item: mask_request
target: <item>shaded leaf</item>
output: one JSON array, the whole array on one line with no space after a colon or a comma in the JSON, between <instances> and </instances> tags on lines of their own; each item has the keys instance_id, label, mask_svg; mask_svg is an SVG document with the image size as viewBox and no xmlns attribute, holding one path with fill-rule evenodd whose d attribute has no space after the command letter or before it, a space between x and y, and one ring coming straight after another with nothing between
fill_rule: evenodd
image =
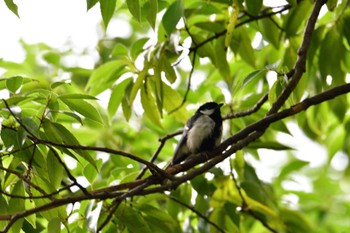
<instances>
[{"instance_id":1,"label":"shaded leaf","mask_svg":"<svg viewBox=\"0 0 350 233\"><path fill-rule=\"evenodd\" d=\"M146 115L153 123L160 127L162 127L162 125L160 119L160 114L156 105L156 101L151 92L152 91L150 87L149 89L149 85L146 84L141 87L141 102Z\"/></svg>"},{"instance_id":2,"label":"shaded leaf","mask_svg":"<svg viewBox=\"0 0 350 233\"><path fill-rule=\"evenodd\" d=\"M59 161L56 157L53 151L50 149L47 156L46 160L47 164L47 169L48 175L50 182L55 189L58 189L61 183L63 176L63 168Z\"/></svg>"},{"instance_id":3,"label":"shaded leaf","mask_svg":"<svg viewBox=\"0 0 350 233\"><path fill-rule=\"evenodd\" d=\"M15 4L13 0L4 0L5 3L9 10L11 10L19 19L18 8L16 4Z\"/></svg>"},{"instance_id":4,"label":"shaded leaf","mask_svg":"<svg viewBox=\"0 0 350 233\"><path fill-rule=\"evenodd\" d=\"M87 6L87 11L91 9L98 1L99 0L86 0Z\"/></svg>"},{"instance_id":5,"label":"shaded leaf","mask_svg":"<svg viewBox=\"0 0 350 233\"><path fill-rule=\"evenodd\" d=\"M183 15L184 11L183 2L183 0L175 0L168 8L165 13L162 19L162 23L165 30L168 36L175 30L177 24Z\"/></svg>"},{"instance_id":6,"label":"shaded leaf","mask_svg":"<svg viewBox=\"0 0 350 233\"><path fill-rule=\"evenodd\" d=\"M9 90L13 93L14 93L22 86L23 82L23 77L19 76L16 76L12 77L6 80L6 85L8 89Z\"/></svg>"},{"instance_id":7,"label":"shaded leaf","mask_svg":"<svg viewBox=\"0 0 350 233\"><path fill-rule=\"evenodd\" d=\"M112 18L116 5L116 1L118 0L99 0L100 4L100 8L103 20L105 27L106 29L108 25L111 18Z\"/></svg>"},{"instance_id":8,"label":"shaded leaf","mask_svg":"<svg viewBox=\"0 0 350 233\"><path fill-rule=\"evenodd\" d=\"M158 12L158 0L149 0L149 12L147 18L148 21L153 29L155 28L157 14Z\"/></svg>"},{"instance_id":9,"label":"shaded leaf","mask_svg":"<svg viewBox=\"0 0 350 233\"><path fill-rule=\"evenodd\" d=\"M247 0L245 1L247 9L247 10L250 14L255 16L259 15L262 5L263 1L261 0Z\"/></svg>"},{"instance_id":10,"label":"shaded leaf","mask_svg":"<svg viewBox=\"0 0 350 233\"><path fill-rule=\"evenodd\" d=\"M129 10L134 17L140 22L141 20L141 11L140 0L126 0L127 5L129 9Z\"/></svg>"}]
</instances>

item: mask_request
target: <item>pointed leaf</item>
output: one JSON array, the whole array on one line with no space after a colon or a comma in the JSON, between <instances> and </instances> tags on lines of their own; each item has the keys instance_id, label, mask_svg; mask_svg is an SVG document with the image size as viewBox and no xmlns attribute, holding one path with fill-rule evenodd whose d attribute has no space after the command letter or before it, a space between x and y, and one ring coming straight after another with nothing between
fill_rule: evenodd
<instances>
[{"instance_id":1,"label":"pointed leaf","mask_svg":"<svg viewBox=\"0 0 350 233\"><path fill-rule=\"evenodd\" d=\"M108 25L111 18L112 18L116 5L116 0L99 0L100 4L100 8L103 20L105 27L106 29Z\"/></svg>"},{"instance_id":2,"label":"pointed leaf","mask_svg":"<svg viewBox=\"0 0 350 233\"><path fill-rule=\"evenodd\" d=\"M183 15L184 14L184 10L183 1L181 0L175 0L168 8L165 13L162 19L162 23L167 35L170 35L175 29L177 24Z\"/></svg>"},{"instance_id":3,"label":"pointed leaf","mask_svg":"<svg viewBox=\"0 0 350 233\"><path fill-rule=\"evenodd\" d=\"M86 0L87 6L87 11L91 9L98 1L99 0Z\"/></svg>"},{"instance_id":4,"label":"pointed leaf","mask_svg":"<svg viewBox=\"0 0 350 233\"><path fill-rule=\"evenodd\" d=\"M79 99L70 99L62 98L64 99L60 99L73 111L75 111L79 113L85 117L98 122L102 124L102 120L100 115L96 109L89 103L83 100Z\"/></svg>"},{"instance_id":5,"label":"pointed leaf","mask_svg":"<svg viewBox=\"0 0 350 233\"><path fill-rule=\"evenodd\" d=\"M153 123L160 127L162 127L160 120L160 115L158 111L158 109L156 105L156 102L151 92L151 88L148 88L149 85L143 85L141 89L141 102L146 115Z\"/></svg>"},{"instance_id":6,"label":"pointed leaf","mask_svg":"<svg viewBox=\"0 0 350 233\"><path fill-rule=\"evenodd\" d=\"M131 14L140 22L141 20L141 13L140 0L126 0L127 5Z\"/></svg>"},{"instance_id":7,"label":"pointed leaf","mask_svg":"<svg viewBox=\"0 0 350 233\"><path fill-rule=\"evenodd\" d=\"M149 0L149 13L147 17L147 19L153 29L155 28L157 14L158 12L158 0Z\"/></svg>"},{"instance_id":8,"label":"pointed leaf","mask_svg":"<svg viewBox=\"0 0 350 233\"><path fill-rule=\"evenodd\" d=\"M125 62L123 61L118 60L114 61L111 61L104 64L99 67L93 71L86 87L90 94L95 96L96 95L107 89L124 73L125 69Z\"/></svg>"},{"instance_id":9,"label":"pointed leaf","mask_svg":"<svg viewBox=\"0 0 350 233\"><path fill-rule=\"evenodd\" d=\"M132 78L128 78L113 88L108 105L108 110L109 116L113 116L116 112L122 100L125 95L125 91L127 87L132 82Z\"/></svg>"},{"instance_id":10,"label":"pointed leaf","mask_svg":"<svg viewBox=\"0 0 350 233\"><path fill-rule=\"evenodd\" d=\"M10 11L11 10L19 19L18 8L16 4L15 4L13 0L4 0L6 5Z\"/></svg>"}]
</instances>

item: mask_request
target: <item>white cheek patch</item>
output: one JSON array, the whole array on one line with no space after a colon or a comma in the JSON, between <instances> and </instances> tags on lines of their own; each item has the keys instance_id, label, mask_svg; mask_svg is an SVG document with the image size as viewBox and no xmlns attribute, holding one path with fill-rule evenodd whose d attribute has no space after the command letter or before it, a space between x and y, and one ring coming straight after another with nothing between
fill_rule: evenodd
<instances>
[{"instance_id":1,"label":"white cheek patch","mask_svg":"<svg viewBox=\"0 0 350 233\"><path fill-rule=\"evenodd\" d=\"M187 141L187 145L189 149L192 153L197 151L201 145L203 140L211 133L215 126L215 122L208 116L204 115L197 120L195 124L188 132Z\"/></svg>"},{"instance_id":2,"label":"white cheek patch","mask_svg":"<svg viewBox=\"0 0 350 233\"><path fill-rule=\"evenodd\" d=\"M200 112L205 115L210 115L214 113L215 109L207 109L205 110L201 110Z\"/></svg>"}]
</instances>

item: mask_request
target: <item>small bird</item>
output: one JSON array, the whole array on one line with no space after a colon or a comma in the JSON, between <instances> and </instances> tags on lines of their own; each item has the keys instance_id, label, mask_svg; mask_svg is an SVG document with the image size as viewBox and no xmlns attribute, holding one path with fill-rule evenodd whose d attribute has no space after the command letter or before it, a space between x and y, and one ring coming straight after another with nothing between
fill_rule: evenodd
<instances>
[{"instance_id":1,"label":"small bird","mask_svg":"<svg viewBox=\"0 0 350 233\"><path fill-rule=\"evenodd\" d=\"M196 112L187 122L180 141L176 148L172 161L170 165L178 164L187 159L189 156L194 154L212 150L220 144L222 135L222 119L221 115L220 108L223 104L219 104L215 102L209 102L199 107L199 108Z\"/></svg>"}]
</instances>

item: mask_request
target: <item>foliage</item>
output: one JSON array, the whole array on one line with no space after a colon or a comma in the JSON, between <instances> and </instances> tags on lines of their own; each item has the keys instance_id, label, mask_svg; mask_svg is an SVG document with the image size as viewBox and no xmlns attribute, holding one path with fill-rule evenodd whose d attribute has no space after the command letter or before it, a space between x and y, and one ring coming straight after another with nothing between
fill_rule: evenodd
<instances>
[{"instance_id":1,"label":"foliage","mask_svg":"<svg viewBox=\"0 0 350 233\"><path fill-rule=\"evenodd\" d=\"M265 1L239 0L186 1L182 0L151 0L145 1L87 0L87 10L99 5L105 29L112 18L127 17L134 33L128 38L102 38L97 46L100 57L93 70L68 65L64 59L73 53L52 48L44 44L29 45L22 41L27 56L21 64L0 59L0 65L5 71L0 80L0 89L9 96L0 101L2 125L1 130L0 179L0 230L12 232L83 232L100 230L106 232L343 232L349 229L350 205L348 201L350 168L349 163L350 148L349 86L348 81L350 70L350 12L349 1L327 1L324 14L317 17L324 2L320 0L287 1L286 5L270 8ZM176 142L177 131L200 104L210 100L227 103L223 108L225 133L222 145L214 152L177 166L167 173L161 170L170 159ZM326 150L325 159L311 151L302 155L281 137L293 141L306 136ZM278 160L272 167L273 174L268 181L262 178L270 169L264 163L267 156L269 161ZM17 5L11 0L6 0L7 7L17 15ZM170 179L165 182L156 182L159 177ZM171 176L179 172L176 180ZM318 162L311 162L316 155Z\"/></svg>"}]
</instances>

